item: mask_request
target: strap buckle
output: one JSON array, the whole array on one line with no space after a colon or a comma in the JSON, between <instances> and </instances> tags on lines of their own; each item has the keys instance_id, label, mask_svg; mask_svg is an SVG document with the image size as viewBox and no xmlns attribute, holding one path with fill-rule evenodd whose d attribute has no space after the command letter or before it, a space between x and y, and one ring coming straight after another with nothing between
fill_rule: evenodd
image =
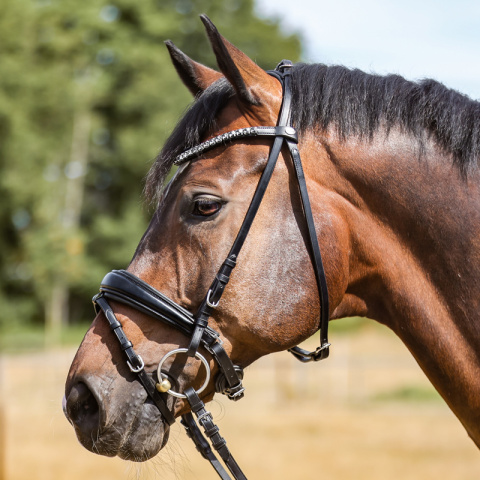
<instances>
[{"instance_id":1,"label":"strap buckle","mask_svg":"<svg viewBox=\"0 0 480 480\"><path fill-rule=\"evenodd\" d=\"M285 75L286 74L290 74L290 72L293 66L292 62L289 60L284 59L276 66L275 71L279 72Z\"/></svg>"},{"instance_id":2,"label":"strap buckle","mask_svg":"<svg viewBox=\"0 0 480 480\"><path fill-rule=\"evenodd\" d=\"M213 418L211 412L207 411L206 411L203 413L198 415L197 417L197 421L205 428L204 423L205 425L205 419L211 421L209 422L213 422Z\"/></svg>"},{"instance_id":3,"label":"strap buckle","mask_svg":"<svg viewBox=\"0 0 480 480\"><path fill-rule=\"evenodd\" d=\"M228 398L230 400L237 401L244 397L245 387L243 387L243 385L241 381L236 385L232 387L226 388L221 393L225 394Z\"/></svg>"},{"instance_id":4,"label":"strap buckle","mask_svg":"<svg viewBox=\"0 0 480 480\"><path fill-rule=\"evenodd\" d=\"M325 359L329 356L329 347L332 345L329 343L325 343L320 346L314 351L310 352L301 348L297 346L289 349L288 350L295 358L303 363L307 363L312 361L316 362Z\"/></svg>"},{"instance_id":5,"label":"strap buckle","mask_svg":"<svg viewBox=\"0 0 480 480\"><path fill-rule=\"evenodd\" d=\"M144 362L141 356L137 354L136 353L136 358L139 362L139 366L137 367L133 367L132 363L128 360L126 362L131 372L136 373L137 373L143 370L144 368Z\"/></svg>"},{"instance_id":6,"label":"strap buckle","mask_svg":"<svg viewBox=\"0 0 480 480\"><path fill-rule=\"evenodd\" d=\"M207 295L206 299L206 303L209 307L213 309L217 307L219 304L220 299L215 302L211 300L212 290L213 289L209 289Z\"/></svg>"}]
</instances>

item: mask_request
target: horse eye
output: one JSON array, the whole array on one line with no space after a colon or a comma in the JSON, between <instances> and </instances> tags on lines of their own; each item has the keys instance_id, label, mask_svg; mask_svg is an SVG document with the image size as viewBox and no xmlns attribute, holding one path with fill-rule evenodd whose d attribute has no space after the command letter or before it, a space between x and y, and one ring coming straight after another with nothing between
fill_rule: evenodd
<instances>
[{"instance_id":1,"label":"horse eye","mask_svg":"<svg viewBox=\"0 0 480 480\"><path fill-rule=\"evenodd\" d=\"M197 216L208 217L213 215L217 213L222 207L222 202L212 199L199 199L194 202L193 215Z\"/></svg>"}]
</instances>

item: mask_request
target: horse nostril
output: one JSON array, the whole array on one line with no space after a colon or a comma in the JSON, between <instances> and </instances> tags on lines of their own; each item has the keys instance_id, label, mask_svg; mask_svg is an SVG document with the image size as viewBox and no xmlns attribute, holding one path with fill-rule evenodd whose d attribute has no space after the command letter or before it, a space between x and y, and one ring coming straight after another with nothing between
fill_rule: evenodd
<instances>
[{"instance_id":1,"label":"horse nostril","mask_svg":"<svg viewBox=\"0 0 480 480\"><path fill-rule=\"evenodd\" d=\"M99 429L99 406L94 396L87 386L83 383L77 383L72 388L66 401L66 414L72 423L78 427L83 431L91 431Z\"/></svg>"}]
</instances>

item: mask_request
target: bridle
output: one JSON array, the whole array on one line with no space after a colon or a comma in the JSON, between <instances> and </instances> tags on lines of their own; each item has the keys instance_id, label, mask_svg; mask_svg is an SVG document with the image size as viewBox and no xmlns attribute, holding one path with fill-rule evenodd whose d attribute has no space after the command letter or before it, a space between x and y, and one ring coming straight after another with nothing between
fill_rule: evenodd
<instances>
[{"instance_id":1,"label":"bridle","mask_svg":"<svg viewBox=\"0 0 480 480\"><path fill-rule=\"evenodd\" d=\"M236 130L217 136L186 151L178 156L174 163L178 165L197 158L205 152L227 142L246 137L275 137L268 159L243 222L229 253L219 270L205 297L194 315L134 275L124 270L115 270L107 274L101 283L100 292L93 299L97 313L102 310L126 355L128 367L138 378L168 424L172 424L176 421L166 402L168 394L186 399L206 435L235 479L247 479L233 458L199 395L209 382L210 369L208 363L198 350L203 346L213 357L220 367L215 382L215 390L236 401L244 396L243 368L233 364L223 347L219 334L208 325L208 319L218 305L267 188L282 148L286 144L293 161L308 232L308 244L320 298L320 346L312 353L295 346L288 350L301 362L318 361L328 357L329 353L328 332L329 309L327 285L300 156L297 146L298 140L296 131L291 124L291 109L292 95L290 86L292 63L284 59L274 71L267 72L280 81L283 87L283 99L277 126L273 127L253 127ZM160 360L157 372L157 380L145 372L143 359L134 350L109 304L110 300L117 301L175 328L191 339L187 349L180 348L170 351ZM179 353L184 353L201 361L207 372L207 378L198 391L189 386L182 394L173 390L169 379L161 369L166 359ZM223 480L231 478L213 452L191 413L182 415L182 424L202 455L209 461Z\"/></svg>"}]
</instances>

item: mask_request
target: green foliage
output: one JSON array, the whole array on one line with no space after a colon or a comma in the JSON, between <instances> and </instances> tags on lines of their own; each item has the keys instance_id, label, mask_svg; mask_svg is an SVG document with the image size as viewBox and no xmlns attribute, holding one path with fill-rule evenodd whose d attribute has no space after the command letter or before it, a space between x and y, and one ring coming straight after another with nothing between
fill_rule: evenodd
<instances>
[{"instance_id":1,"label":"green foliage","mask_svg":"<svg viewBox=\"0 0 480 480\"><path fill-rule=\"evenodd\" d=\"M283 58L299 59L300 43L298 37L283 35L277 23L255 17L252 0L116 0L111 3L95 0L2 0L0 7L0 218L0 323L44 322L51 302L53 285L61 285L70 292L69 301L72 320L91 316L89 301L104 273L111 269L124 267L131 257L147 223L149 214L142 206L142 182L151 162L191 98L177 77L162 42L169 38L196 60L215 66L198 13L207 13L226 36L265 68L272 68Z\"/></svg>"}]
</instances>

